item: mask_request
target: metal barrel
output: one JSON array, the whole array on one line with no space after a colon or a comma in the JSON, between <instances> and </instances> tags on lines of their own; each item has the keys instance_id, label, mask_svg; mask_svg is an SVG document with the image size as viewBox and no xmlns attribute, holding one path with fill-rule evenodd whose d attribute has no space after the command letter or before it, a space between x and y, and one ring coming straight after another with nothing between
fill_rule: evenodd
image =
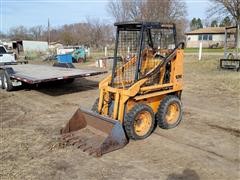
<instances>
[{"instance_id":1,"label":"metal barrel","mask_svg":"<svg viewBox=\"0 0 240 180\"><path fill-rule=\"evenodd\" d=\"M61 129L62 139L64 145L73 145L78 147L87 152L91 155L97 156L98 157L109 152L122 148L128 143L125 133L121 124L119 121L111 119L111 118L104 116L98 114L90 111L84 110L79 108L68 122L65 127Z\"/></svg>"}]
</instances>

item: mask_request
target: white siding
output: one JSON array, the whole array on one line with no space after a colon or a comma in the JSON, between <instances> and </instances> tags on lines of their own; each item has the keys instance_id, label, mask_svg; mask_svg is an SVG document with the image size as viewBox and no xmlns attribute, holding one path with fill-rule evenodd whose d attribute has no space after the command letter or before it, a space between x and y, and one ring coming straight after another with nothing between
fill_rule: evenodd
<instances>
[{"instance_id":1,"label":"white siding","mask_svg":"<svg viewBox=\"0 0 240 180\"><path fill-rule=\"evenodd\" d=\"M224 41L225 37L225 35L223 34L214 34L213 37L213 41Z\"/></svg>"},{"instance_id":2,"label":"white siding","mask_svg":"<svg viewBox=\"0 0 240 180\"><path fill-rule=\"evenodd\" d=\"M198 41L198 35L187 35L187 41Z\"/></svg>"},{"instance_id":3,"label":"white siding","mask_svg":"<svg viewBox=\"0 0 240 180\"><path fill-rule=\"evenodd\" d=\"M212 40L203 40L202 43L203 41L203 46L204 48L208 48L210 46L214 44L219 43L218 47L223 47L224 43L224 36L226 35L222 34L213 34L212 36ZM199 35L187 35L186 40L188 49L189 48L198 48L200 43L200 41L198 39Z\"/></svg>"},{"instance_id":4,"label":"white siding","mask_svg":"<svg viewBox=\"0 0 240 180\"><path fill-rule=\"evenodd\" d=\"M23 45L23 50L26 51L47 51L48 49L48 43L43 41L24 41L26 40L22 41Z\"/></svg>"}]
</instances>

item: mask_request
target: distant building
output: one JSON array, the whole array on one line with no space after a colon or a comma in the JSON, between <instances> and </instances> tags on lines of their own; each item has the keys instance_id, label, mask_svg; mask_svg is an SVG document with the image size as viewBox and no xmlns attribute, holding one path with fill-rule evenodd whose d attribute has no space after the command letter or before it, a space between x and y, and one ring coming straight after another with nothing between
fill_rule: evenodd
<instances>
[{"instance_id":1,"label":"distant building","mask_svg":"<svg viewBox=\"0 0 240 180\"><path fill-rule=\"evenodd\" d=\"M49 49L54 49L63 48L63 44L59 42L51 42L49 45Z\"/></svg>"},{"instance_id":2,"label":"distant building","mask_svg":"<svg viewBox=\"0 0 240 180\"><path fill-rule=\"evenodd\" d=\"M186 47L189 48L195 48L199 47L200 42L202 41L204 49L205 48L220 48L224 47L225 31L225 27L206 27L208 28L203 28L192 31L185 33L186 37ZM228 34L227 41L232 43L228 45L234 46L234 31L232 31L232 32Z\"/></svg>"},{"instance_id":3,"label":"distant building","mask_svg":"<svg viewBox=\"0 0 240 180\"><path fill-rule=\"evenodd\" d=\"M43 52L48 50L48 43L45 41L32 41L26 40L22 40L20 41L13 41L12 43L13 49L17 50L18 54L21 52L32 51L36 51Z\"/></svg>"}]
</instances>

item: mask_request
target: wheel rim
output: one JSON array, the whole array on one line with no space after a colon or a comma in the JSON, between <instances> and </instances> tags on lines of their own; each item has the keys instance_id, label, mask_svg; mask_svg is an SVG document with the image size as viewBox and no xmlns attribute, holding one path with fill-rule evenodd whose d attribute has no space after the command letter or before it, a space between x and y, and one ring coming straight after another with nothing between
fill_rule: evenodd
<instances>
[{"instance_id":1,"label":"wheel rim","mask_svg":"<svg viewBox=\"0 0 240 180\"><path fill-rule=\"evenodd\" d=\"M135 132L138 136L142 136L146 135L149 131L152 125L152 118L151 114L147 111L142 111L144 112L140 112L136 117L134 121L134 128Z\"/></svg>"},{"instance_id":2,"label":"wheel rim","mask_svg":"<svg viewBox=\"0 0 240 180\"><path fill-rule=\"evenodd\" d=\"M180 109L178 104L177 103L173 103L169 105L167 111L166 116L166 120L169 124L173 124L176 123L179 118L180 113Z\"/></svg>"}]
</instances>

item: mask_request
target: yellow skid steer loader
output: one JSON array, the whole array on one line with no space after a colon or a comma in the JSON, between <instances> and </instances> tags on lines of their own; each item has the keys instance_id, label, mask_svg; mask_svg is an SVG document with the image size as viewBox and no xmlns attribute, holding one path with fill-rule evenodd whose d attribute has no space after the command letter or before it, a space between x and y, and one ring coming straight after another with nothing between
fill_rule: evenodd
<instances>
[{"instance_id":1,"label":"yellow skid steer loader","mask_svg":"<svg viewBox=\"0 0 240 180\"><path fill-rule=\"evenodd\" d=\"M99 83L99 88L100 94L98 98L90 111L79 108L68 122L65 127L61 129L62 138L65 144L75 145L92 155L99 156L112 151L122 148L127 144L129 139L138 140L146 138L152 133L156 125L164 129L168 129L176 127L180 122L182 118L182 110L181 97L183 81L183 53L184 43L176 44L176 29L174 24L167 24L156 22L123 22L114 24L117 28L116 33L116 37L113 66L111 75L108 76Z\"/></svg>"}]
</instances>

